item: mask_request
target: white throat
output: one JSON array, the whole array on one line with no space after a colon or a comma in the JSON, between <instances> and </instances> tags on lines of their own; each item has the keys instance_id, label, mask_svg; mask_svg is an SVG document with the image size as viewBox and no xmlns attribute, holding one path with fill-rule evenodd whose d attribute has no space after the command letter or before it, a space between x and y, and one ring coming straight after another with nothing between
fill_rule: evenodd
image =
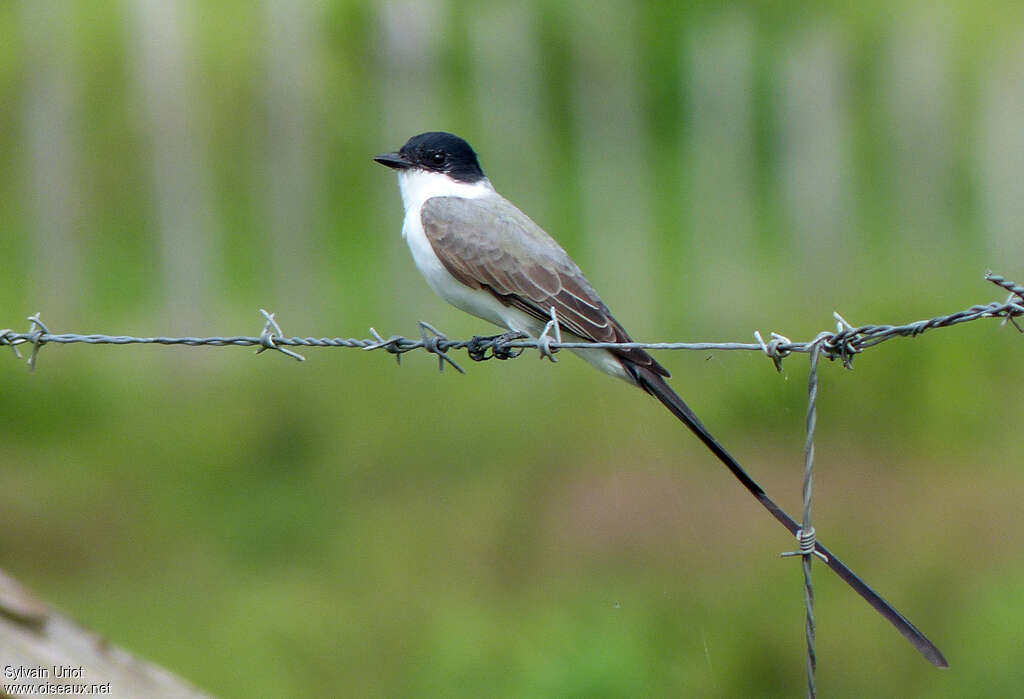
<instances>
[{"instance_id":1,"label":"white throat","mask_svg":"<svg viewBox=\"0 0 1024 699\"><path fill-rule=\"evenodd\" d=\"M428 171L416 168L409 168L398 172L398 182L404 208L407 214L413 211L418 212L423 203L432 197L453 196L474 199L494 193L494 189L489 180L485 178L474 183L459 182L442 173Z\"/></svg>"}]
</instances>

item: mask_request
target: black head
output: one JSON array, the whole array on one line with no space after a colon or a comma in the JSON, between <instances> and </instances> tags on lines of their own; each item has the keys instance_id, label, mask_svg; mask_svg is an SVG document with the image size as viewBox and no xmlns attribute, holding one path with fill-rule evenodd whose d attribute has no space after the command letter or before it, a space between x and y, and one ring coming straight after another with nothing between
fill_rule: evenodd
<instances>
[{"instance_id":1,"label":"black head","mask_svg":"<svg viewBox=\"0 0 1024 699\"><path fill-rule=\"evenodd\" d=\"M388 153L375 156L374 161L398 170L416 168L428 171L442 173L462 182L473 183L485 178L475 153L466 141L450 133L444 132L427 132L413 137L396 153Z\"/></svg>"}]
</instances>

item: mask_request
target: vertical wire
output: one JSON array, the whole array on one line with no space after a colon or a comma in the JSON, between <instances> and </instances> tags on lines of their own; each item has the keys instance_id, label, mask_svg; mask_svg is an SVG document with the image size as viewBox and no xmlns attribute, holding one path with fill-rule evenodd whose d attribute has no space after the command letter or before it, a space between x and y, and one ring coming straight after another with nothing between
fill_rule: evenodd
<instances>
[{"instance_id":1,"label":"vertical wire","mask_svg":"<svg viewBox=\"0 0 1024 699\"><path fill-rule=\"evenodd\" d=\"M807 698L812 699L816 696L815 680L816 660L815 642L814 596L811 578L811 566L814 550L814 532L811 521L812 477L814 454L814 436L816 425L816 406L818 390L817 368L820 349L820 343L816 342L811 345L808 380L808 408L806 422L805 463L803 486L803 514L800 534L804 585L804 596L806 613L805 622L805 631L807 647ZM807 538L811 539L809 545L804 545Z\"/></svg>"}]
</instances>

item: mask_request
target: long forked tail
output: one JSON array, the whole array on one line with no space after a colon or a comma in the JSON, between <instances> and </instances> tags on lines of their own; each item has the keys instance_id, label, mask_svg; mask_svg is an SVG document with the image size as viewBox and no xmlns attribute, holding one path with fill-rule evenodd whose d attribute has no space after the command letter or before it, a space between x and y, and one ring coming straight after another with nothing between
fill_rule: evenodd
<instances>
[{"instance_id":1,"label":"long forked tail","mask_svg":"<svg viewBox=\"0 0 1024 699\"><path fill-rule=\"evenodd\" d=\"M642 388L655 397L694 433L707 447L733 474L764 508L792 534L796 535L799 525L767 496L765 492L709 432L681 398L675 393L662 376L647 368L625 360L624 363ZM948 668L948 663L940 651L928 638L823 545L816 542L815 549L826 557L827 565L889 622L933 665L940 668Z\"/></svg>"}]
</instances>

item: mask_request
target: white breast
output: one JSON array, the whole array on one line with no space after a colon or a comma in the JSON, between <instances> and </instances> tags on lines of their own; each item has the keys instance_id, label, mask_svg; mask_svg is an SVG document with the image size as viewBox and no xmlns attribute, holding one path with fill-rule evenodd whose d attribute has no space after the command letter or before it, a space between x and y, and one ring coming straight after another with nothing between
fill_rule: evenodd
<instances>
[{"instance_id":1,"label":"white breast","mask_svg":"<svg viewBox=\"0 0 1024 699\"><path fill-rule=\"evenodd\" d=\"M522 330L530 333L535 324L530 317L520 311L506 307L485 291L470 288L459 282L449 273L437 256L423 229L420 209L429 198L441 196L456 196L470 199L495 195L494 190L489 181L485 179L473 184L457 182L442 174L413 169L399 171L398 178L403 202L406 212L402 232L417 267L431 288L446 301L466 312L506 329Z\"/></svg>"}]
</instances>

